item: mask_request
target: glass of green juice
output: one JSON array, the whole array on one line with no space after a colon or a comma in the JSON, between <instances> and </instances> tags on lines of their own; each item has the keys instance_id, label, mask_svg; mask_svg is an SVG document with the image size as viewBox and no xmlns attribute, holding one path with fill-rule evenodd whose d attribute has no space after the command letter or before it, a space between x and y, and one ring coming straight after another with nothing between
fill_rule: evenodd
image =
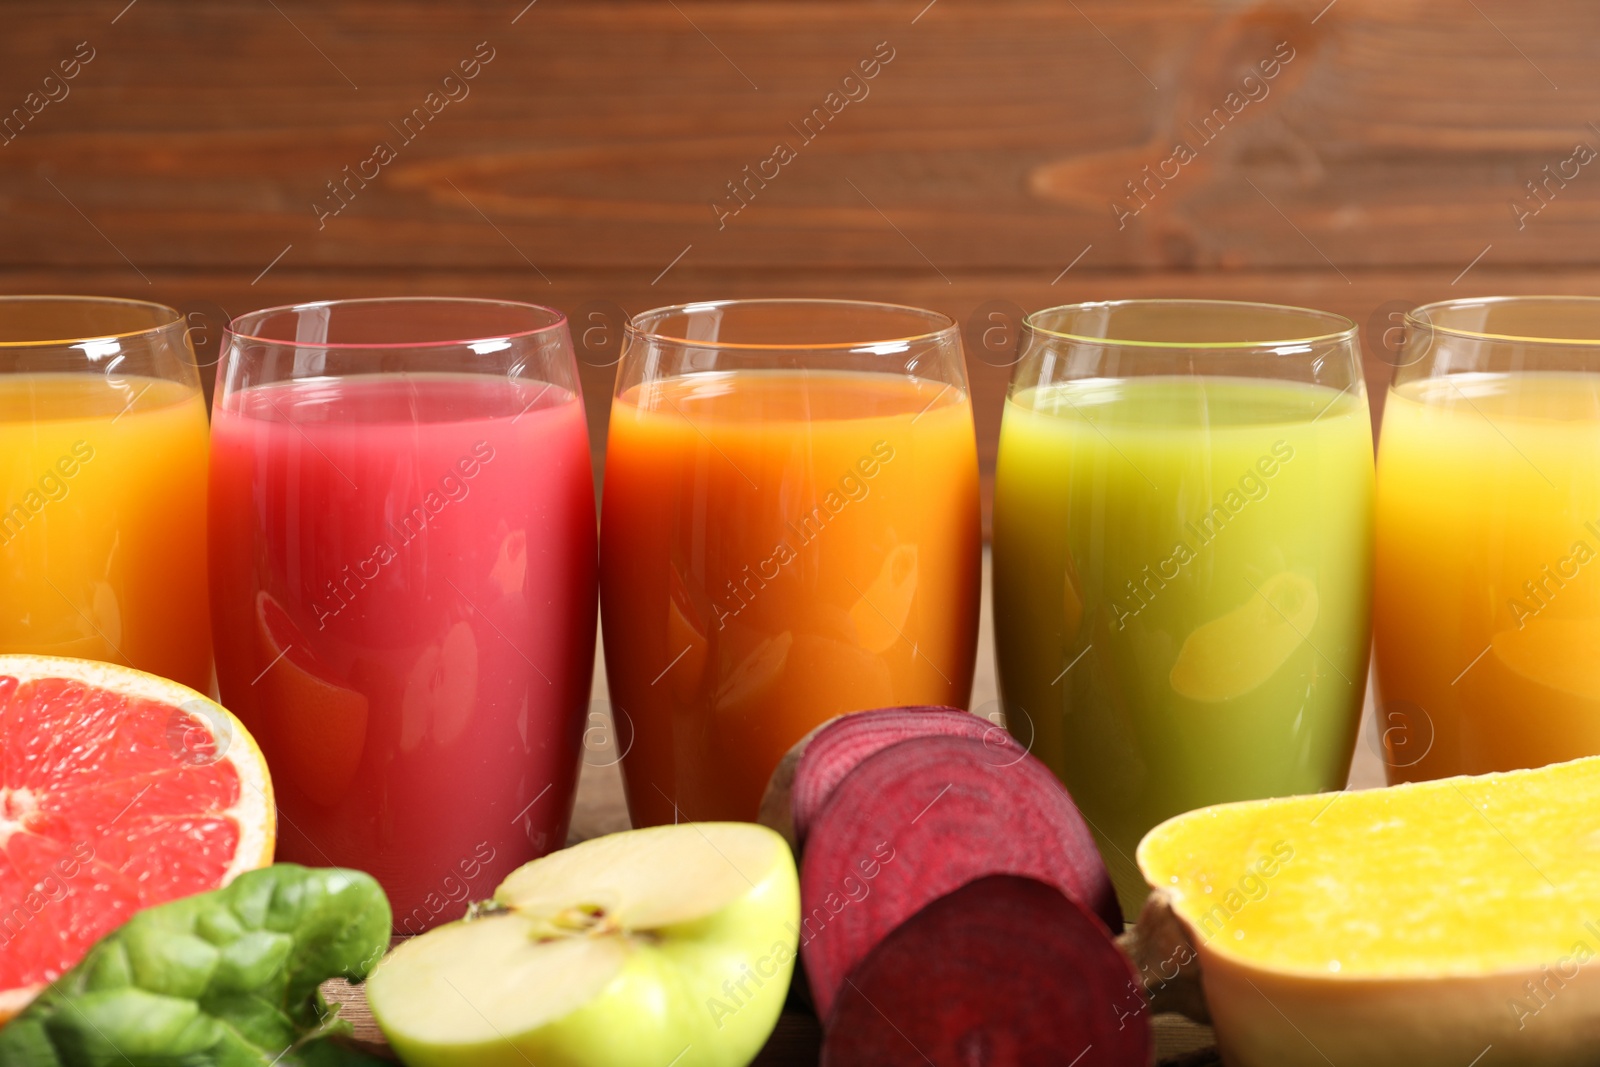
<instances>
[{"instance_id":1,"label":"glass of green juice","mask_svg":"<svg viewBox=\"0 0 1600 1067\"><path fill-rule=\"evenodd\" d=\"M1363 704L1369 660L1374 494L1373 440L1355 323L1339 315L1267 304L1192 300L1137 300L1061 306L1027 315L1004 413L995 480L993 555L998 673L1007 727L1059 775L1093 828L1127 915L1136 917L1147 891L1132 857L1143 834L1167 817L1218 802L1339 789L1346 784Z\"/></svg>"}]
</instances>

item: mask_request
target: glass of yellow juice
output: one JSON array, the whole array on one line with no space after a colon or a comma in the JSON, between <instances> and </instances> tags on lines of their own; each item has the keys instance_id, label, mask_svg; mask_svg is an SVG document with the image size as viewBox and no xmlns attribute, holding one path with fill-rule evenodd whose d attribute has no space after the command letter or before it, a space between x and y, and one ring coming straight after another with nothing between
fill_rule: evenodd
<instances>
[{"instance_id":1,"label":"glass of yellow juice","mask_svg":"<svg viewBox=\"0 0 1600 1067\"><path fill-rule=\"evenodd\" d=\"M1583 297L1517 297L1450 301L1419 307L1408 316L1401 360L1384 411L1378 465L1375 645L1379 714L1391 782L1530 767L1600 753L1600 299Z\"/></svg>"},{"instance_id":2,"label":"glass of yellow juice","mask_svg":"<svg viewBox=\"0 0 1600 1067\"><path fill-rule=\"evenodd\" d=\"M0 604L0 651L97 659L129 665L207 692L212 686L212 662L205 565L208 428L201 383L183 317L172 308L140 301L62 296L0 297Z\"/></svg>"},{"instance_id":3,"label":"glass of yellow juice","mask_svg":"<svg viewBox=\"0 0 1600 1067\"><path fill-rule=\"evenodd\" d=\"M1003 417L995 483L993 554L998 672L1006 725L1060 776L1094 829L1127 915L1137 915L1147 890L1132 860L1141 835L1169 816L1212 803L1342 788L1346 783L1363 701L1369 656L1373 486L1372 433L1354 323L1338 315L1271 305L1213 301L1152 300L1063 306L1028 315Z\"/></svg>"}]
</instances>

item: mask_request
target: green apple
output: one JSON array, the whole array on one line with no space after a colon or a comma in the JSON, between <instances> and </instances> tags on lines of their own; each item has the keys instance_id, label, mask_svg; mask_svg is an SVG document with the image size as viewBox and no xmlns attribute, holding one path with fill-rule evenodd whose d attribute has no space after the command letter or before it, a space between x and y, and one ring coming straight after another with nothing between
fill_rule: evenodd
<instances>
[{"instance_id":1,"label":"green apple","mask_svg":"<svg viewBox=\"0 0 1600 1067\"><path fill-rule=\"evenodd\" d=\"M762 826L742 823L689 823L623 832L588 841L526 864L498 887L492 904L461 920L405 942L380 963L366 986L372 1012L393 1048L410 1067L744 1067L755 1057L775 1026L789 986L797 950L800 889L792 853L782 837Z\"/></svg>"}]
</instances>

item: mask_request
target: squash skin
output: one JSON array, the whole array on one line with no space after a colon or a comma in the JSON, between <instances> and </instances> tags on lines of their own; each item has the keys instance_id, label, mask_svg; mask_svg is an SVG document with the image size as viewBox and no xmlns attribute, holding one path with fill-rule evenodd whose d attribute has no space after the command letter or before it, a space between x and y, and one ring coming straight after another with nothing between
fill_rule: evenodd
<instances>
[{"instance_id":1,"label":"squash skin","mask_svg":"<svg viewBox=\"0 0 1600 1067\"><path fill-rule=\"evenodd\" d=\"M1547 999L1537 1014L1520 1016L1510 1007L1515 1000L1533 1004L1523 983L1542 979L1540 972L1501 972L1483 976L1430 979L1352 979L1308 977L1249 968L1201 946L1202 983L1224 1061L1232 1067L1323 1067L1329 1062L1376 1067L1491 1067L1494 1063L1527 1067L1577 1067L1594 1064L1600 1045L1600 966L1591 961Z\"/></svg>"},{"instance_id":2,"label":"squash skin","mask_svg":"<svg viewBox=\"0 0 1600 1067\"><path fill-rule=\"evenodd\" d=\"M1500 1067L1591 1067L1600 1061L1600 939L1586 930L1582 938L1597 955L1583 965L1568 965L1569 979L1557 972L1560 960L1548 963L1550 977L1541 969L1493 972L1479 976L1380 979L1305 975L1244 963L1212 948L1177 910L1167 889L1153 889L1136 929L1120 941L1147 978L1172 954L1172 946L1187 943L1197 963L1151 996L1156 1010L1178 1010L1202 1023L1208 1014L1225 1064L1229 1067ZM1552 990L1536 1002L1526 985ZM1203 1010L1196 1010L1195 981L1203 994ZM1512 1008L1517 1001L1528 1007L1524 1014Z\"/></svg>"}]
</instances>

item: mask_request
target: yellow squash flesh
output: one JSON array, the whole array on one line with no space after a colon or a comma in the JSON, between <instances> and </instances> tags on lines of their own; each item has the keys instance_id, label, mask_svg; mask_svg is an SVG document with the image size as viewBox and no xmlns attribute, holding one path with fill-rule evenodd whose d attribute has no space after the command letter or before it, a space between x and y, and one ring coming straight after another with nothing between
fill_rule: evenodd
<instances>
[{"instance_id":1,"label":"yellow squash flesh","mask_svg":"<svg viewBox=\"0 0 1600 1067\"><path fill-rule=\"evenodd\" d=\"M1574 1067L1600 1063L1600 756L1535 770L1456 778L1375 790L1222 805L1178 816L1149 832L1138 849L1138 863L1154 892L1139 925L1146 984L1199 967L1205 999L1225 1060L1232 1067Z\"/></svg>"}]
</instances>

